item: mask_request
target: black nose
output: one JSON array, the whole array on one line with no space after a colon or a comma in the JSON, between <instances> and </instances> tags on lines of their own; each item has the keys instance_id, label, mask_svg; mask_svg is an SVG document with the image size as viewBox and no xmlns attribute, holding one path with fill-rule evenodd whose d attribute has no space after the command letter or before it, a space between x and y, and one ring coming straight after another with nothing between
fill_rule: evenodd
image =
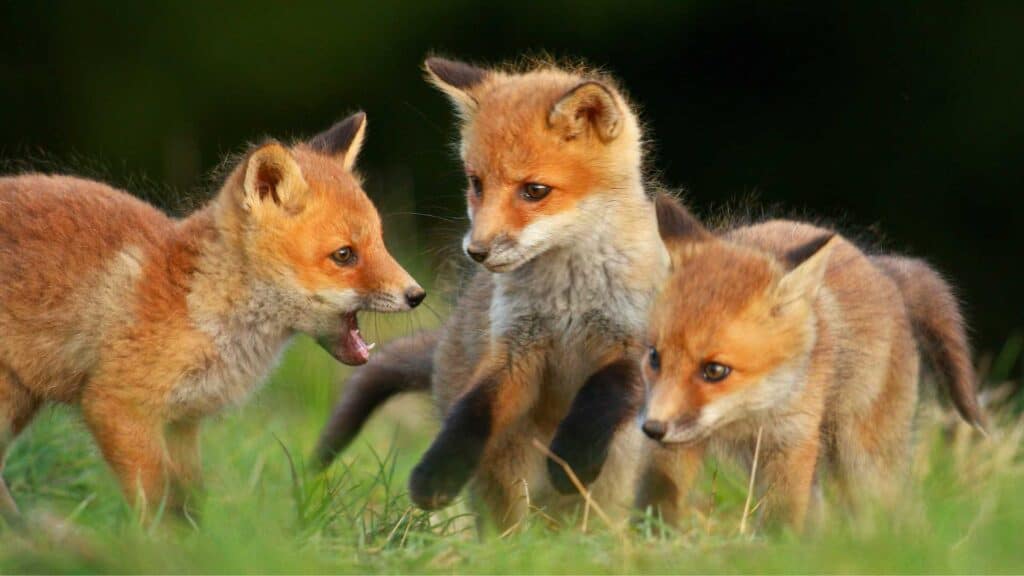
<instances>
[{"instance_id":1,"label":"black nose","mask_svg":"<svg viewBox=\"0 0 1024 576\"><path fill-rule=\"evenodd\" d=\"M642 429L645 434L652 439L657 440L661 440L667 434L667 426L665 422L654 420L647 420L642 424Z\"/></svg>"},{"instance_id":2,"label":"black nose","mask_svg":"<svg viewBox=\"0 0 1024 576\"><path fill-rule=\"evenodd\" d=\"M405 295L406 300L410 308L415 308L426 298L426 292L421 287L417 286L407 289Z\"/></svg>"},{"instance_id":3,"label":"black nose","mask_svg":"<svg viewBox=\"0 0 1024 576\"><path fill-rule=\"evenodd\" d=\"M475 243L471 243L466 248L466 252L469 257L478 263L486 260L489 254L489 250Z\"/></svg>"}]
</instances>

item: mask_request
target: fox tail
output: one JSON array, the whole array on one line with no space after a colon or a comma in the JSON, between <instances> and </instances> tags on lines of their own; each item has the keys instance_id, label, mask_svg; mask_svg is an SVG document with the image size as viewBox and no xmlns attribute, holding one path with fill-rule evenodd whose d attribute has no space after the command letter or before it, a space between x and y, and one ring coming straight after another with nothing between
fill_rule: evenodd
<instances>
[{"instance_id":1,"label":"fox tail","mask_svg":"<svg viewBox=\"0 0 1024 576\"><path fill-rule=\"evenodd\" d=\"M945 381L950 397L963 419L980 430L985 429L984 418L977 401L977 379L973 369L964 320L957 300L950 285L931 267L922 260L890 256L877 256L872 258L873 263L898 284L911 320L916 339L939 376Z\"/></svg>"},{"instance_id":2,"label":"fox tail","mask_svg":"<svg viewBox=\"0 0 1024 576\"><path fill-rule=\"evenodd\" d=\"M430 389L434 353L439 337L438 330L416 334L390 342L375 354L367 364L356 369L347 382L341 398L335 407L331 417L321 434L316 447L313 461L321 469L328 467L336 456L348 446L375 410L392 396L403 392L426 391Z\"/></svg>"}]
</instances>

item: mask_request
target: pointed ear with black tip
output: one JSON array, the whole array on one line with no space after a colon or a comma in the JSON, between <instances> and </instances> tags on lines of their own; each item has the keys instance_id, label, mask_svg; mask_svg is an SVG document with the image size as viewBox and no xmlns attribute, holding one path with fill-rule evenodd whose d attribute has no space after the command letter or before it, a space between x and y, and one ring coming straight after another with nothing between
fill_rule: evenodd
<instances>
[{"instance_id":1,"label":"pointed ear with black tip","mask_svg":"<svg viewBox=\"0 0 1024 576\"><path fill-rule=\"evenodd\" d=\"M243 206L247 212L255 212L269 206L276 206L290 213L296 213L302 210L306 184L300 168L288 150L279 143L273 142L260 147L252 152L247 159L243 184L244 193Z\"/></svg>"},{"instance_id":2,"label":"pointed ear with black tip","mask_svg":"<svg viewBox=\"0 0 1024 576\"><path fill-rule=\"evenodd\" d=\"M780 280L776 289L777 298L781 306L803 299L814 300L824 282L831 255L837 243L835 234L825 234L789 251L783 260L791 268Z\"/></svg>"},{"instance_id":3,"label":"pointed ear with black tip","mask_svg":"<svg viewBox=\"0 0 1024 576\"><path fill-rule=\"evenodd\" d=\"M688 211L679 199L672 195L664 192L658 192L654 199L659 233L670 255L673 270L681 265L682 261L691 255L698 244L711 241L715 238L692 213Z\"/></svg>"},{"instance_id":4,"label":"pointed ear with black tip","mask_svg":"<svg viewBox=\"0 0 1024 576\"><path fill-rule=\"evenodd\" d=\"M662 192L655 197L655 207L659 233L663 241L667 244L689 242L693 243L711 240L713 236L692 213L688 211L678 198L670 194Z\"/></svg>"},{"instance_id":5,"label":"pointed ear with black tip","mask_svg":"<svg viewBox=\"0 0 1024 576\"><path fill-rule=\"evenodd\" d=\"M576 86L559 99L551 108L548 118L548 123L551 128L558 131L565 140L572 140L589 133L595 134L599 140L606 143L612 141L621 133L624 117L623 111L617 99L610 88L597 81L587 81Z\"/></svg>"},{"instance_id":6,"label":"pointed ear with black tip","mask_svg":"<svg viewBox=\"0 0 1024 576\"><path fill-rule=\"evenodd\" d=\"M308 141L308 145L317 152L340 160L345 170L351 170L360 151L365 137L366 127L366 113L359 111L333 125L325 131L315 136Z\"/></svg>"},{"instance_id":7,"label":"pointed ear with black tip","mask_svg":"<svg viewBox=\"0 0 1024 576\"><path fill-rule=\"evenodd\" d=\"M438 57L431 57L425 60L424 66L429 81L449 96L459 113L465 116L476 110L478 103L472 92L490 76L490 71L463 62L450 60Z\"/></svg>"}]
</instances>

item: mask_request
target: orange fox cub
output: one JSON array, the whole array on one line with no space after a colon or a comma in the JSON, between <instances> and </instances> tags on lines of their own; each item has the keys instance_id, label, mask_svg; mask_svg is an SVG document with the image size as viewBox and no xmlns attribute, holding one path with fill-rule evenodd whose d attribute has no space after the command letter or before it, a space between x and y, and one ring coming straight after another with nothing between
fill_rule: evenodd
<instances>
[{"instance_id":1,"label":"orange fox cub","mask_svg":"<svg viewBox=\"0 0 1024 576\"><path fill-rule=\"evenodd\" d=\"M180 511L188 491L200 481L198 437L200 419L226 405L240 402L271 369L286 343L297 331L312 335L337 359L348 364L366 363L370 349L359 336L357 310L400 311L418 305L425 293L384 248L378 214L351 170L365 132L365 115L357 113L307 142L286 146L273 141L253 148L229 175L214 200L184 220L173 220L144 202L101 183L65 176L30 175L0 179L0 463L8 447L45 402L79 403L85 420L128 497L145 512L162 503ZM5 485L0 480L0 510L10 522L18 522L17 509Z\"/></svg>"},{"instance_id":2,"label":"orange fox cub","mask_svg":"<svg viewBox=\"0 0 1024 576\"><path fill-rule=\"evenodd\" d=\"M958 305L946 283L922 261L898 257L869 256L835 233L800 222L772 221L736 229L716 238L677 203L665 198L658 203L661 230L672 259L672 273L652 310L643 373L648 392L642 430L660 444L652 450L658 457L646 471L639 494L639 506L658 506L666 517L673 518L706 448L742 456L749 464L761 434L757 475L768 517L801 528L821 476L834 477L844 497L855 504L865 496L892 499L909 464L912 420L917 406L920 347L934 363L938 375L947 382L952 400L965 420L981 427L969 350Z\"/></svg>"},{"instance_id":3,"label":"orange fox cub","mask_svg":"<svg viewBox=\"0 0 1024 576\"><path fill-rule=\"evenodd\" d=\"M668 256L658 235L654 206L643 189L641 130L629 104L607 77L545 65L523 72L479 68L433 57L425 63L430 81L451 98L462 120L460 155L467 175L466 197L471 224L462 244L467 255L483 266L465 288L448 323L438 332L399 340L354 374L320 443L318 457L325 464L351 440L373 409L396 391L430 388L444 420L443 429L412 474L409 491L415 503L429 509L445 506L469 483L476 504L501 526L513 525L533 503L550 511L579 502L566 478L548 476L545 454L532 445L533 438L550 443L570 407L584 409L593 390L616 395L616 402L636 406L628 395L642 396L639 365L647 309L668 268ZM628 513L642 434L617 413L594 411L586 421L606 452L563 454L589 482L597 477L592 493L608 507ZM597 475L606 456L611 474Z\"/></svg>"}]
</instances>

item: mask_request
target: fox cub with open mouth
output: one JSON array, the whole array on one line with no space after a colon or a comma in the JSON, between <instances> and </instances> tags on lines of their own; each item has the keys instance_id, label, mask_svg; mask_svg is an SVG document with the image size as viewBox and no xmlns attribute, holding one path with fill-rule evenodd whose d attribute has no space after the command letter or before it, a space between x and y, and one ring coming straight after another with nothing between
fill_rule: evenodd
<instances>
[{"instance_id":1,"label":"fox cub with open mouth","mask_svg":"<svg viewBox=\"0 0 1024 576\"><path fill-rule=\"evenodd\" d=\"M365 114L357 113L310 140L289 146L273 141L252 148L228 176L214 200L183 220L173 220L145 202L100 183L66 176L27 175L0 179L0 461L12 441L46 402L80 404L86 422L129 499L151 513L160 503L181 511L187 494L200 480L198 437L200 419L226 405L242 401L272 368L289 339L299 331L315 337L339 361L354 365L368 361L369 348L360 336L355 314L360 310L401 311L417 306L426 294L385 249L379 216L352 169L365 134ZM0 510L10 522L19 522L18 511L5 485L0 480Z\"/></svg>"},{"instance_id":2,"label":"fox cub with open mouth","mask_svg":"<svg viewBox=\"0 0 1024 576\"><path fill-rule=\"evenodd\" d=\"M610 420L588 403L595 392L629 395L641 390L639 363L648 308L668 268L668 255L658 235L654 205L643 188L641 127L629 103L610 79L598 73L541 65L523 72L483 68L433 57L425 62L429 80L451 99L461 119L460 156L466 172L466 197L471 224L462 244L466 255L483 266L464 290L448 323L438 331L392 342L369 365L355 372L319 444L318 457L324 465L349 443L375 407L397 391L430 389L444 420L443 429L412 474L409 491L414 502L427 510L447 506L470 480L475 503L501 526L514 525L531 503L551 511L579 502L560 469L549 479L546 456L531 441L553 442L560 422L572 410L584 413L582 434L607 435L606 451L595 455L585 446L579 454L562 454L556 439L551 449L576 463L579 475L594 482L593 496L608 508L628 513L642 434L629 420ZM586 464L606 459L616 474L603 474Z\"/></svg>"},{"instance_id":3,"label":"fox cub with open mouth","mask_svg":"<svg viewBox=\"0 0 1024 576\"><path fill-rule=\"evenodd\" d=\"M649 446L653 458L639 484L639 508L655 507L670 521L676 518L706 449L738 455L750 463L756 450L759 455L757 477L768 520L801 528L817 492L814 488L822 475L834 477L847 503L855 504L869 497L891 502L910 463L912 424L918 401L919 364L922 350L946 385L961 416L974 426L983 426L965 328L958 304L946 282L923 261L895 256L868 256L835 232L799 222L774 220L713 235L677 202L666 197L659 200L659 223L672 260L672 272L652 310L648 331L649 348L642 367L648 398L641 418L643 431L659 444Z\"/></svg>"}]
</instances>

